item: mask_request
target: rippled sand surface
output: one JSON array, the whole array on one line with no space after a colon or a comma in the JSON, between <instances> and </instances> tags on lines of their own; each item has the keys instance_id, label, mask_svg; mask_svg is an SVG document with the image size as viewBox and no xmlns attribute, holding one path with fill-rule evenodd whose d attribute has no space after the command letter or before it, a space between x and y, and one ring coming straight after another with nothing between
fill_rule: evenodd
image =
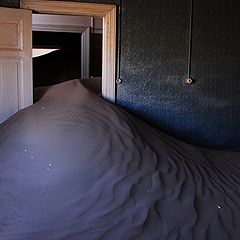
<instances>
[{"instance_id":1,"label":"rippled sand surface","mask_svg":"<svg viewBox=\"0 0 240 240\"><path fill-rule=\"evenodd\" d=\"M50 88L42 99L33 106L19 112L0 126L0 240L7 240L129 240L215 240L240 239L240 153L209 150L188 145L173 138L148 125L115 106L88 92L77 79Z\"/></svg>"}]
</instances>

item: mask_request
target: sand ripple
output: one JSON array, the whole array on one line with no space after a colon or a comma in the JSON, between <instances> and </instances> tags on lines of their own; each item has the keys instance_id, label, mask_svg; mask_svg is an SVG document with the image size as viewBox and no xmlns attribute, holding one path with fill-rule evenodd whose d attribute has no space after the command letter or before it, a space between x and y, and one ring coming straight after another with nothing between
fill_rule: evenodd
<instances>
[{"instance_id":1,"label":"sand ripple","mask_svg":"<svg viewBox=\"0 0 240 240\"><path fill-rule=\"evenodd\" d=\"M77 80L52 87L42 99L33 106L18 113L0 126L0 240L93 240L97 239L108 240L172 240L177 239L186 240L190 239L199 240L238 240L240 236L240 153L211 150L191 146L175 139L155 129L117 107L110 104L90 93Z\"/></svg>"}]
</instances>

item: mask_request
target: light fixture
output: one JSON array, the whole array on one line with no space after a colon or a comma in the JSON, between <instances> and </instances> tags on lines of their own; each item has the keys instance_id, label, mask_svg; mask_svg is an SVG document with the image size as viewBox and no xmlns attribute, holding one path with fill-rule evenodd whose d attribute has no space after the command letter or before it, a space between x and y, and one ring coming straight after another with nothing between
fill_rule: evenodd
<instances>
[{"instance_id":1,"label":"light fixture","mask_svg":"<svg viewBox=\"0 0 240 240\"><path fill-rule=\"evenodd\" d=\"M32 51L32 57L34 58L42 56L53 52L56 51L61 50L57 48L50 48L52 49L48 48L33 48Z\"/></svg>"}]
</instances>

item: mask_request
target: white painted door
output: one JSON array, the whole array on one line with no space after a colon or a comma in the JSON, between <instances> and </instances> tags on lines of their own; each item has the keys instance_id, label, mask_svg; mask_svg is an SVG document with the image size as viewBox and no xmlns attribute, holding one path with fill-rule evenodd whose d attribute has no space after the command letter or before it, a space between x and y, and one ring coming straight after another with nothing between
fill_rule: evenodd
<instances>
[{"instance_id":1,"label":"white painted door","mask_svg":"<svg viewBox=\"0 0 240 240\"><path fill-rule=\"evenodd\" d=\"M5 8L0 8L0 123L4 121L19 110L32 104L33 99L32 80L32 12L28 10Z\"/></svg>"}]
</instances>

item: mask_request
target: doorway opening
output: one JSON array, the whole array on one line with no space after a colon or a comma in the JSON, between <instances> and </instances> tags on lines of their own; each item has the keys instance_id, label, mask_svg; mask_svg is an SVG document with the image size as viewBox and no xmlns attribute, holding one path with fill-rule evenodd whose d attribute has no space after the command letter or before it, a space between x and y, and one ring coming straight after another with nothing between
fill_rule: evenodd
<instances>
[{"instance_id":1,"label":"doorway opening","mask_svg":"<svg viewBox=\"0 0 240 240\"><path fill-rule=\"evenodd\" d=\"M81 79L82 83L84 84L99 95L101 95L102 64L102 18L97 18L82 16L68 16L48 14L32 14L32 37L33 59L33 87L34 103L38 100L49 86L57 84L74 79Z\"/></svg>"},{"instance_id":2,"label":"doorway opening","mask_svg":"<svg viewBox=\"0 0 240 240\"><path fill-rule=\"evenodd\" d=\"M116 69L116 47L117 43L116 28L116 17L117 11L115 5L94 3L73 2L61 1L35 0L21 0L21 9L28 9L41 14L53 14L69 16L74 15L80 16L97 17L103 19L102 42L102 96L106 99L110 101L115 102L115 91Z\"/></svg>"}]
</instances>

